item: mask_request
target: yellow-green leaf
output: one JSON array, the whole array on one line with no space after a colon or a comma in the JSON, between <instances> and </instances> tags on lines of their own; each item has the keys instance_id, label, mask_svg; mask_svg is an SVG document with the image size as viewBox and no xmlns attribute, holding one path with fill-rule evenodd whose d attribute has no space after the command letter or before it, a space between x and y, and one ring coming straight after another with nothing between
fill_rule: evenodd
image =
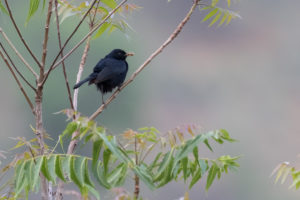
<instances>
[{"instance_id":1,"label":"yellow-green leaf","mask_svg":"<svg viewBox=\"0 0 300 200\"><path fill-rule=\"evenodd\" d=\"M117 4L115 0L101 0L102 4L103 3L112 9L113 9L117 7Z\"/></svg>"},{"instance_id":2,"label":"yellow-green leaf","mask_svg":"<svg viewBox=\"0 0 300 200\"><path fill-rule=\"evenodd\" d=\"M211 10L205 17L202 21L203 22L207 21L209 19L215 15L218 11L218 8L213 8L215 9L211 9Z\"/></svg>"},{"instance_id":3,"label":"yellow-green leaf","mask_svg":"<svg viewBox=\"0 0 300 200\"><path fill-rule=\"evenodd\" d=\"M27 25L31 17L34 15L38 8L40 3L40 0L30 0L29 10L26 21L25 25Z\"/></svg>"},{"instance_id":4,"label":"yellow-green leaf","mask_svg":"<svg viewBox=\"0 0 300 200\"><path fill-rule=\"evenodd\" d=\"M5 7L4 6L1 1L3 0L0 0L0 10L4 13L8 15L9 14Z\"/></svg>"},{"instance_id":5,"label":"yellow-green leaf","mask_svg":"<svg viewBox=\"0 0 300 200\"><path fill-rule=\"evenodd\" d=\"M218 21L222 14L223 13L219 11L217 15L215 17L211 22L209 25L209 27L216 23Z\"/></svg>"}]
</instances>

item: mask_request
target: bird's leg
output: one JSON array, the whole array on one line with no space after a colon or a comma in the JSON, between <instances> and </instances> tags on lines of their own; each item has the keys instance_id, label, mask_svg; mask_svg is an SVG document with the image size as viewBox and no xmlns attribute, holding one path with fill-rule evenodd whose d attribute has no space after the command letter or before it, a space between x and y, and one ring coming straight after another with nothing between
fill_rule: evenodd
<instances>
[{"instance_id":1,"label":"bird's leg","mask_svg":"<svg viewBox=\"0 0 300 200\"><path fill-rule=\"evenodd\" d=\"M101 95L102 93L102 104L105 104L104 100L104 96L102 92Z\"/></svg>"},{"instance_id":2,"label":"bird's leg","mask_svg":"<svg viewBox=\"0 0 300 200\"><path fill-rule=\"evenodd\" d=\"M121 85L117 87L117 91L119 91L120 93L121 89Z\"/></svg>"}]
</instances>

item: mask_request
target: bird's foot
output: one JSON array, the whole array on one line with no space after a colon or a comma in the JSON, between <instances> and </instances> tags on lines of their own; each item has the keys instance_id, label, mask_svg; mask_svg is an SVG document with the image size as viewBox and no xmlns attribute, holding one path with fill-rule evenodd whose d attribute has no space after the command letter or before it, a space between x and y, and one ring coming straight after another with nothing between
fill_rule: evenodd
<instances>
[{"instance_id":1,"label":"bird's foot","mask_svg":"<svg viewBox=\"0 0 300 200\"><path fill-rule=\"evenodd\" d=\"M106 106L105 101L104 103L103 101L101 106L103 106L103 109L106 109L107 105Z\"/></svg>"}]
</instances>

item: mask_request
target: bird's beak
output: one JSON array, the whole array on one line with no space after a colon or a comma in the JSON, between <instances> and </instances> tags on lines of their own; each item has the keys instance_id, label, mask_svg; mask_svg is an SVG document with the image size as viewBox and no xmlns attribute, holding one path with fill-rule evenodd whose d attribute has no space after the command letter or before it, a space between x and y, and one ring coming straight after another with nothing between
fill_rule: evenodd
<instances>
[{"instance_id":1,"label":"bird's beak","mask_svg":"<svg viewBox=\"0 0 300 200\"><path fill-rule=\"evenodd\" d=\"M126 53L126 56L134 56L134 53L130 52L131 53Z\"/></svg>"}]
</instances>

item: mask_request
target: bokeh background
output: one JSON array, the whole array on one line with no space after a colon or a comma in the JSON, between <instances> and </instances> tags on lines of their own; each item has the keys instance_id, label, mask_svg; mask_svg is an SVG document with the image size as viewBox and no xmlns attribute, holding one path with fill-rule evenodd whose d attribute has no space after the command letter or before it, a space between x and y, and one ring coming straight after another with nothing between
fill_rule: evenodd
<instances>
[{"instance_id":1,"label":"bokeh background","mask_svg":"<svg viewBox=\"0 0 300 200\"><path fill-rule=\"evenodd\" d=\"M231 7L242 16L242 20L234 20L229 26L208 28L208 23L201 23L203 16L200 11L196 11L178 38L143 71L132 84L128 86L97 120L101 124L107 127L112 133L119 134L129 128L135 129L145 126L154 126L163 132L183 124L199 124L204 131L213 129L224 128L239 142L231 144L213 145L215 152L210 154L203 146L203 154L212 157L227 154L234 156L242 156L239 161L241 166L238 171L224 176L220 181L216 181L207 193L204 189L204 180L190 191L190 198L194 200L255 200L293 200L299 198L300 192L288 188L289 184L274 184L274 177L270 179L270 174L277 164L283 161L292 161L296 166L299 152L300 128L299 124L300 114L300 62L299 58L300 48L300 11L300 1L296 0L278 1L252 0L236 3ZM88 75L97 61L112 49L119 48L135 52L135 56L128 59L131 74L169 35L185 15L193 1L174 0L168 3L167 0L154 1L144 0L131 0L143 8L128 17L128 21L135 31L128 31L129 38L118 32L103 35L98 41L93 39L84 74ZM34 137L28 124L34 124L30 110L8 70L0 60L0 89L1 93L0 116L0 150L6 150L15 143L9 137L24 136L28 138ZM46 86L43 106L46 131L55 138L60 134L66 124L64 115L52 114L69 107L61 68L57 68ZM39 56L44 29L39 19L45 15L38 12L22 31L35 53ZM182 182L170 184L166 187L153 192L144 188L143 195L146 199L171 200L179 199L185 192L187 188ZM101 103L101 95L92 87L83 86L79 93L79 111L89 116ZM70 84L74 83L83 48L81 48L66 60ZM18 24L23 25L27 14L28 2L9 0L16 15ZM6 16L0 14L0 25L22 52L26 53ZM50 33L49 62L57 53L56 35L53 29ZM64 40L77 22L69 18L63 24L63 34ZM86 31L82 29L74 38L70 44L69 49L77 42ZM103 198L110 199L109 193Z\"/></svg>"}]
</instances>

